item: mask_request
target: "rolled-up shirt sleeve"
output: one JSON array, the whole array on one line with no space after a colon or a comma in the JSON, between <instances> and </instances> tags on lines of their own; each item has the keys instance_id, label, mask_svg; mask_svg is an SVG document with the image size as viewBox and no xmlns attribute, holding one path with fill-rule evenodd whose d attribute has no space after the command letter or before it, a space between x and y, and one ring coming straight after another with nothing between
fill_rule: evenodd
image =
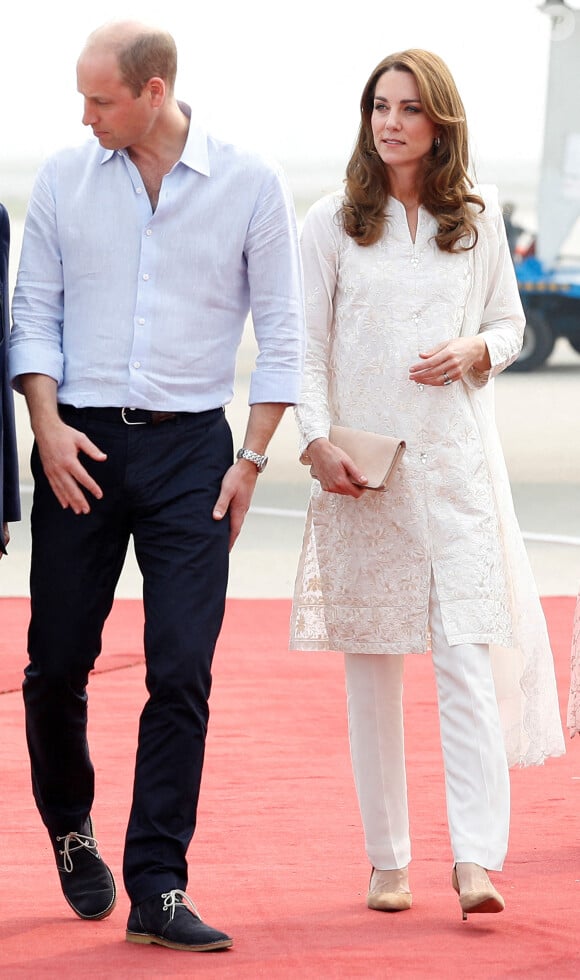
<instances>
[{"instance_id":1,"label":"rolled-up shirt sleeve","mask_svg":"<svg viewBox=\"0 0 580 980\"><path fill-rule=\"evenodd\" d=\"M248 269L252 323L258 347L258 355L250 383L249 404L271 402L294 404L299 400L303 367L305 336L301 262L293 204L285 179L278 168L265 174L247 234L245 252Z\"/></svg>"},{"instance_id":2,"label":"rolled-up shirt sleeve","mask_svg":"<svg viewBox=\"0 0 580 980\"><path fill-rule=\"evenodd\" d=\"M13 326L10 339L9 358L9 375L14 388L20 392L19 376L29 373L40 373L52 377L61 385L64 371L62 336L64 313L64 294L62 262L59 248L54 196L51 188L50 161L41 170L34 185L26 218L20 262L12 306Z\"/></svg>"}]
</instances>

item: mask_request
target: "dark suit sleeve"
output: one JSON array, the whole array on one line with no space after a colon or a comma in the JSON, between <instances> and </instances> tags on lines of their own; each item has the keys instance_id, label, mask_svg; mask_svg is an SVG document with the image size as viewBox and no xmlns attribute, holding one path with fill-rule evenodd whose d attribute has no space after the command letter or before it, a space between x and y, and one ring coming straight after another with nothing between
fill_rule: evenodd
<instances>
[{"instance_id":1,"label":"dark suit sleeve","mask_svg":"<svg viewBox=\"0 0 580 980\"><path fill-rule=\"evenodd\" d=\"M5 545L2 529L2 523L20 520L19 484L18 479L18 463L14 416L13 393L8 380L8 368L7 357L9 330L8 263L10 237L9 220L5 208L0 203L0 551L5 552Z\"/></svg>"}]
</instances>

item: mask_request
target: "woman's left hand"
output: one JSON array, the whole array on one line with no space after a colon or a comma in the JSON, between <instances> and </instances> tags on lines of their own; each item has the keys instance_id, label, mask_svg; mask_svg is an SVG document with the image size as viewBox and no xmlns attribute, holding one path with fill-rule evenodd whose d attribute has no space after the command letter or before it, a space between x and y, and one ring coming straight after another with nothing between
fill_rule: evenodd
<instances>
[{"instance_id":1,"label":"woman's left hand","mask_svg":"<svg viewBox=\"0 0 580 980\"><path fill-rule=\"evenodd\" d=\"M462 379L473 368L483 373L491 368L488 348L482 335L468 338L458 338L446 341L427 352L419 354L421 361L411 366L409 370L409 379L417 383L435 386L443 386Z\"/></svg>"}]
</instances>

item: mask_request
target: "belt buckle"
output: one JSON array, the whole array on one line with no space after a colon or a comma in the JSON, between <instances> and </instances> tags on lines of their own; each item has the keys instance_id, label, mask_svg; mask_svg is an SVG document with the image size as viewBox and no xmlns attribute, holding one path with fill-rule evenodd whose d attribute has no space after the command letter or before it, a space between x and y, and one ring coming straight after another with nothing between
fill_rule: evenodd
<instances>
[{"instance_id":1,"label":"belt buckle","mask_svg":"<svg viewBox=\"0 0 580 980\"><path fill-rule=\"evenodd\" d=\"M133 411L132 409L128 409L126 406L121 409L121 416L123 421L126 425L131 426L145 425L148 423L145 421L131 421L126 417L125 413L128 411Z\"/></svg>"}]
</instances>

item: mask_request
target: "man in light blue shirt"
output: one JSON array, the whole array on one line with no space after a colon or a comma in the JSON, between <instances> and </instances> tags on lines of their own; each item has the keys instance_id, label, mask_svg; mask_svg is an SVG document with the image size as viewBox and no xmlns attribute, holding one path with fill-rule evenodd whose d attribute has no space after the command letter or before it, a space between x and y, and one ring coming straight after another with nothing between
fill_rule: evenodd
<instances>
[{"instance_id":1,"label":"man in light blue shirt","mask_svg":"<svg viewBox=\"0 0 580 980\"><path fill-rule=\"evenodd\" d=\"M131 533L144 582L145 650L149 698L141 715L133 800L125 844L124 881L132 903L126 939L190 950L216 950L232 946L230 937L202 922L187 895L186 851L194 831L208 717L212 656L223 618L229 551L240 531L270 439L286 407L299 399L303 350L303 311L299 255L292 202L279 169L253 155L208 137L192 124L188 107L174 99L175 45L169 34L127 21L102 27L90 36L77 65L78 88L84 100L84 121L97 137L87 145L56 154L40 171L29 205L13 308L10 366L13 385L26 396L34 433L31 586L30 659L23 686L35 800L50 836L65 897L80 918L99 919L111 913L116 897L114 878L100 855L90 819L95 781L86 738L86 689ZM233 465L230 431L222 408L232 398L236 351L250 310L260 353L251 383L247 433Z\"/></svg>"}]
</instances>

